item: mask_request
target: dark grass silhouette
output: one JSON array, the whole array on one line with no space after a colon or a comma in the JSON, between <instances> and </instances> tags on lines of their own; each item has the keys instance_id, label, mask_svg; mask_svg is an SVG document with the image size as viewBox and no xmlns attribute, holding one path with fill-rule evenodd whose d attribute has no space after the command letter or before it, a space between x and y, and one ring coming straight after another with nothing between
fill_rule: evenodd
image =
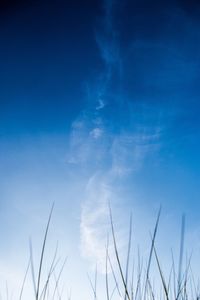
<instances>
[{"instance_id":1,"label":"dark grass silhouette","mask_svg":"<svg viewBox=\"0 0 200 300\"><path fill-rule=\"evenodd\" d=\"M161 212L161 208L159 209L151 239L149 255L145 268L139 249L137 259L131 261L132 225L132 215L130 216L128 242L127 243L127 252L124 267L120 258L111 207L109 206L109 213L111 232L111 236L107 238L107 243L105 249L105 299L110 300L114 299L135 300L199 300L199 293L198 286L195 281L191 266L191 257L188 259L185 267L183 266L184 246L185 224L185 216L182 217L179 260L178 269L176 272L174 257L172 252L172 264L170 274L167 278L162 268L155 244ZM32 244L30 240L30 256L25 273L24 279L17 299L22 300L24 299L23 295L29 271L32 276L32 281L34 296L34 300L63 300L67 297L63 297L59 285L66 262L66 258L61 265L59 264L60 260L57 256L57 245L56 247L52 261L49 267L49 271L45 278L43 271L43 266L49 229L54 208L53 204L48 218L43 240L39 262L39 266L36 272L33 257ZM96 266L94 281L88 275L89 283L95 300L98 299L97 284L97 277L98 271ZM161 284L154 284L150 273L153 257L156 264ZM113 253L111 258L109 248L110 239L112 240ZM8 290L6 300L10 300ZM115 268L112 262L115 260ZM58 275L55 274L57 269ZM137 261L137 266L134 262ZM71 296L67 298L70 300ZM60 266L58 270L58 265Z\"/></svg>"}]
</instances>

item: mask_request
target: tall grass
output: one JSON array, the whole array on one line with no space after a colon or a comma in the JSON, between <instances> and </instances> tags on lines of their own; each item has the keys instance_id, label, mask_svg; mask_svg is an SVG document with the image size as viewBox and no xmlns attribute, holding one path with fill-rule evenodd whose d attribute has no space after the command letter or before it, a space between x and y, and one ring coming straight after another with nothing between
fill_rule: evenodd
<instances>
[{"instance_id":1,"label":"tall grass","mask_svg":"<svg viewBox=\"0 0 200 300\"><path fill-rule=\"evenodd\" d=\"M110 300L114 299L135 300L199 300L200 293L193 274L191 266L191 256L187 259L185 264L183 263L184 253L185 216L182 217L182 222L180 238L180 249L179 253L178 266L176 271L174 256L172 252L172 259L170 273L167 275L162 268L156 245L156 238L159 227L159 223L161 212L161 208L159 209L151 238L151 242L149 246L149 255L145 264L143 260L139 249L136 257L132 257L132 216L130 216L128 240L127 245L126 260L121 259L118 247L116 234L111 207L109 205L109 213L111 233L107 238L107 243L105 249L105 299ZM38 266L36 271L33 256L32 244L30 240L30 256L25 273L21 288L17 300L24 300L24 288L27 282L27 276L29 272L31 273L34 296L34 300L63 300L67 298L62 295L60 287L60 282L66 262L66 258L62 264L57 256L57 245L46 277L43 271L43 267L46 251L48 236L54 205L53 205L50 212L44 234ZM98 270L96 265L94 280L88 275L89 282L94 300L98 300L97 280ZM157 269L156 283L153 279L151 269L154 261ZM8 288L6 288L6 300L10 300L9 295ZM114 250L109 254L110 244ZM67 300L72 300L70 295Z\"/></svg>"}]
</instances>

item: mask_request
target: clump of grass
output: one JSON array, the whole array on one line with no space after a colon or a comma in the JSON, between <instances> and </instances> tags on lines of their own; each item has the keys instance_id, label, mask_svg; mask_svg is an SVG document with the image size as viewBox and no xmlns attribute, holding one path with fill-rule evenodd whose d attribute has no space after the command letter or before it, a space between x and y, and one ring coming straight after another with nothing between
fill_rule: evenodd
<instances>
[{"instance_id":1,"label":"clump of grass","mask_svg":"<svg viewBox=\"0 0 200 300\"><path fill-rule=\"evenodd\" d=\"M132 214L130 217L126 257L124 265L120 258L111 207L109 205L109 210L111 233L111 237L113 249L112 256L109 251L111 241L108 235L105 253L105 299L110 300L116 299L133 300L199 300L199 289L195 282L194 276L191 267L191 256L187 261L185 269L183 267L185 224L185 217L183 216L182 220L180 244L179 263L176 271L173 253L172 254L172 265L168 278L163 270L156 246L156 240L161 212L161 208L159 209L151 238L147 262L145 265L138 248L137 257L132 258L131 254L132 236ZM30 256L20 291L18 299L23 300L24 289L29 271L32 276L32 283L35 300L62 300L66 299L62 294L59 285L67 259L61 264L57 254L58 247L56 247L46 278L43 273L43 267L49 231L54 205L52 205L45 230L37 271L34 264L32 245L30 240ZM97 281L97 277L98 271L96 266L94 279L94 283L88 274L89 281L93 294L94 300L98 300ZM151 277L151 268L154 259L157 269L158 275L156 285ZM8 290L6 287L7 300L10 300ZM70 295L67 300L72 300ZM161 282L159 287L158 278ZM113 262L115 259L115 267Z\"/></svg>"},{"instance_id":2,"label":"clump of grass","mask_svg":"<svg viewBox=\"0 0 200 300\"><path fill-rule=\"evenodd\" d=\"M199 299L199 293L193 276L191 277L192 272L190 263L191 261L191 256L187 264L184 271L183 270L184 237L185 233L185 216L182 217L180 248L178 270L178 276L176 273L174 259L172 261L172 265L169 277L167 280L162 268L160 260L157 251L155 242L158 229L161 212L161 208L159 209L154 228L150 246L149 255L145 269L141 263L141 258L139 250L138 253L138 265L137 272L134 283L134 274L135 270L134 266L134 262L131 264L130 257L132 234L132 215L130 218L128 245L126 263L123 271L122 261L120 260L113 220L111 208L109 207L110 216L111 232L115 256L119 275L116 275L117 271L113 269L112 264L111 266L114 283L119 298L124 298L124 300L157 300L155 299L164 300L178 300ZM158 281L156 288L150 276L150 271L153 258L155 260L161 285L160 286L159 296L158 294ZM108 246L106 248L106 288L107 300L110 300L113 296L113 294L109 294L108 286L107 261L109 257ZM132 273L131 280L129 283L129 271L130 265L132 265ZM189 284L190 286L190 292L189 289ZM121 291L119 288L120 285Z\"/></svg>"},{"instance_id":3,"label":"clump of grass","mask_svg":"<svg viewBox=\"0 0 200 300\"><path fill-rule=\"evenodd\" d=\"M39 267L36 273L35 268L33 257L33 252L31 239L29 243L30 252L30 256L28 264L20 292L19 300L22 300L23 298L24 287L27 279L28 271L31 270L33 290L34 290L34 300L47 300L52 299L50 300L62 299L62 292L60 292L59 285L60 280L67 260L67 257L61 265L58 271L58 275L56 275L56 270L59 264L60 260L57 256L58 244L56 247L50 266L46 279L42 280L43 274L43 267L45 255L47 240L53 211L54 207L54 203L51 208L47 223L45 230L41 251L39 259Z\"/></svg>"}]
</instances>

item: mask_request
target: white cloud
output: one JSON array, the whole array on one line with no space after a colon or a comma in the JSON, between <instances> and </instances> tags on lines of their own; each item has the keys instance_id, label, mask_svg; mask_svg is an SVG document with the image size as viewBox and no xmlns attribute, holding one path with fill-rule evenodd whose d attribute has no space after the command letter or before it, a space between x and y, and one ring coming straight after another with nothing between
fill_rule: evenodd
<instances>
[{"instance_id":1,"label":"white cloud","mask_svg":"<svg viewBox=\"0 0 200 300\"><path fill-rule=\"evenodd\" d=\"M103 133L103 130L99 128L94 128L94 129L90 131L90 135L95 139L97 139L101 137Z\"/></svg>"},{"instance_id":2,"label":"white cloud","mask_svg":"<svg viewBox=\"0 0 200 300\"><path fill-rule=\"evenodd\" d=\"M99 271L105 272L106 241L106 239L110 228L109 224L108 203L111 198L111 192L109 187L98 174L97 174L89 179L88 184L86 188L86 198L82 205L81 220L80 228L81 236L81 249L83 256L90 260L90 261L94 267L97 263Z\"/></svg>"},{"instance_id":3,"label":"white cloud","mask_svg":"<svg viewBox=\"0 0 200 300\"><path fill-rule=\"evenodd\" d=\"M105 252L106 238L110 228L108 210L108 201L111 201L114 208L118 197L117 193L120 191L120 179L125 178L140 170L148 157L158 152L160 148L161 129L158 120L157 111L145 106L139 105L135 105L125 98L116 101L111 109L108 88L113 70L114 71L121 73L121 60L119 48L118 37L114 22L114 7L115 1L104 1L105 14L100 31L96 33L97 44L106 67L104 72L101 76L100 84L96 84L89 92L88 99L94 99L94 102L89 104L72 125L70 141L70 148L68 161L77 164L82 170L87 170L88 180L85 194L85 198L82 202L80 227L81 241L81 251L84 257L88 259L94 267L98 263L100 272L105 272ZM127 117L127 127L120 126L121 120L116 118L116 111L119 109L122 102L126 104L123 107L127 109L123 114L123 123ZM120 248L123 243L123 237L120 243ZM118 100L120 96L116 95Z\"/></svg>"},{"instance_id":4,"label":"white cloud","mask_svg":"<svg viewBox=\"0 0 200 300\"><path fill-rule=\"evenodd\" d=\"M100 271L105 272L105 252L106 238L110 228L108 210L108 202L110 201L113 207L115 207L118 195L113 192L116 188L116 180L128 176L139 170L148 156L156 153L159 148L159 140L160 136L157 132L157 128L150 133L146 134L132 133L125 133L118 135L113 135L109 145L111 146L105 149L107 158L110 154L110 159L111 163L109 168L106 168L101 172L96 171L89 179L86 189L85 199L82 204L80 229L81 235L81 249L83 256L89 260L94 267L97 263ZM126 242L125 238L120 241L120 246ZM118 192L120 187L118 182ZM91 143L89 147L93 147ZM92 152L95 149L91 149Z\"/></svg>"},{"instance_id":5,"label":"white cloud","mask_svg":"<svg viewBox=\"0 0 200 300\"><path fill-rule=\"evenodd\" d=\"M98 105L96 106L96 110L99 110L104 108L105 106L105 104L103 100L101 99L98 100Z\"/></svg>"},{"instance_id":6,"label":"white cloud","mask_svg":"<svg viewBox=\"0 0 200 300\"><path fill-rule=\"evenodd\" d=\"M72 129L70 143L69 161L76 163L81 170L87 170L88 182L85 193L84 199L82 202L80 227L81 241L81 251L84 257L88 259L94 267L97 262L99 271L105 272L105 253L106 238L110 228L108 210L108 202L110 201L115 210L116 200L120 191L120 180L129 176L136 172L140 171L148 157L154 156L160 150L161 127L157 123L153 124L146 123L143 121L135 120L135 126L131 126L117 132L113 132L106 120L104 118L101 110L96 113L95 104L93 108L88 108L83 112L72 125ZM120 242L120 246L126 242L124 237ZM143 111L141 107L141 115ZM129 116L127 111L127 119ZM154 118L154 114L150 119ZM108 121L112 122L112 118Z\"/></svg>"}]
</instances>

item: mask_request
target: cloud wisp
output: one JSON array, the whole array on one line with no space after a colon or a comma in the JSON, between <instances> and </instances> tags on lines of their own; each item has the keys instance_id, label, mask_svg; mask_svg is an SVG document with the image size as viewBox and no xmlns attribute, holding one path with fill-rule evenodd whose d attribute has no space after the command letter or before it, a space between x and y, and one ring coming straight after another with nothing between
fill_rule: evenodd
<instances>
[{"instance_id":1,"label":"cloud wisp","mask_svg":"<svg viewBox=\"0 0 200 300\"><path fill-rule=\"evenodd\" d=\"M116 210L116 204L119 192L122 187L121 181L125 178L129 178L143 167L145 160L159 152L161 145L162 128L158 111L155 107L153 111L150 106L142 104L144 103L133 102L114 91L110 86L112 85L112 77L116 74L120 75L122 68L117 31L115 27L114 15L116 2L112 1L105 1L105 14L102 23L102 29L96 34L96 38L100 53L105 65L105 72L98 77L102 79L97 84L91 87L93 101L88 101L86 107L72 124L70 140L70 149L68 159L68 163L75 165L86 175L87 182L81 208L80 234L81 236L81 252L94 266L98 264L100 272L105 272L105 258L106 252L105 248L107 236L110 231L110 227L108 209L108 202L111 202L113 209ZM121 241L119 247L123 247L123 241Z\"/></svg>"}]
</instances>

